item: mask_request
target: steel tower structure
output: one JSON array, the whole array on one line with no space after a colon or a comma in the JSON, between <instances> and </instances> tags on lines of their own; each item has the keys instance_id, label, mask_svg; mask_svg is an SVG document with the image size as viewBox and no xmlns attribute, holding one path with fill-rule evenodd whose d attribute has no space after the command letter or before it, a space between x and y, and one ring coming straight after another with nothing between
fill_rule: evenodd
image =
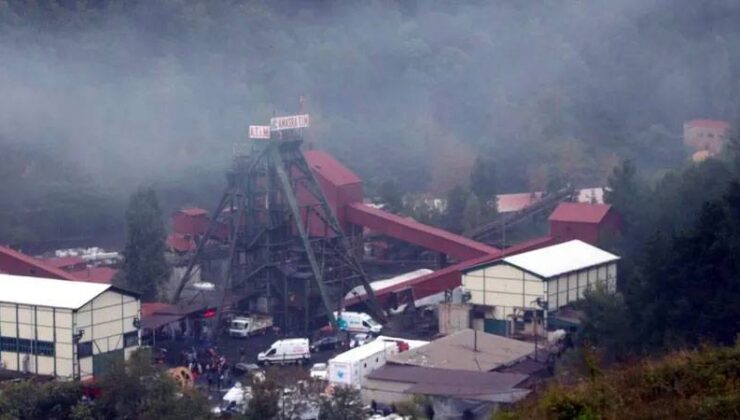
<instances>
[{"instance_id":1,"label":"steel tower structure","mask_svg":"<svg viewBox=\"0 0 740 420\"><path fill-rule=\"evenodd\" d=\"M305 331L327 318L336 326L334 311L342 311L345 294L361 285L369 298L367 304L370 314L381 322L385 320L366 275L334 213L320 187L300 148L302 141L299 130L273 131L269 139L251 140L246 153L235 153L233 165L227 176L227 187L211 217L206 233L201 238L174 295L174 302L178 301L215 230L227 230L228 266L225 280L222 285L217 321L220 327L226 295L252 299L263 312L271 313L286 330Z\"/></svg>"}]
</instances>

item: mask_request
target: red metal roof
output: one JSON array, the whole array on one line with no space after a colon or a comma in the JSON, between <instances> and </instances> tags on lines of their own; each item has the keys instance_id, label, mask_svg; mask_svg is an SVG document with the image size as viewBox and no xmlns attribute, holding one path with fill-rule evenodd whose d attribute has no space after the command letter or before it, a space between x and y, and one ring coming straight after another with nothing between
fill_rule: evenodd
<instances>
[{"instance_id":1,"label":"red metal roof","mask_svg":"<svg viewBox=\"0 0 740 420\"><path fill-rule=\"evenodd\" d=\"M315 173L336 186L351 184L362 183L361 179L353 172L338 161L333 156L323 151L315 150L311 150L304 153L306 160L311 168Z\"/></svg>"},{"instance_id":2,"label":"red metal roof","mask_svg":"<svg viewBox=\"0 0 740 420\"><path fill-rule=\"evenodd\" d=\"M42 261L4 246L0 246L0 257L4 257L8 259L13 260L34 268L38 271L37 276L41 276L58 279L75 281L76 279L73 275ZM11 267L4 267L0 264L0 270L4 271L9 274L14 274L14 269ZM28 275L27 273L23 273L23 275Z\"/></svg>"},{"instance_id":3,"label":"red metal roof","mask_svg":"<svg viewBox=\"0 0 740 420\"><path fill-rule=\"evenodd\" d=\"M208 213L207 210L201 208L194 207L190 208L185 208L178 211L189 216L197 216L206 215L207 217Z\"/></svg>"},{"instance_id":4,"label":"red metal roof","mask_svg":"<svg viewBox=\"0 0 740 420\"><path fill-rule=\"evenodd\" d=\"M393 284L375 291L376 298L382 305L389 296L404 289L412 287L414 298L418 299L460 286L462 273L465 270L475 266L483 265L507 256L532 250L555 244L558 239L548 236L533 239L491 254L482 256L464 261L444 268L423 276L414 278L404 282ZM345 300L345 305L350 306L365 300L366 295L359 295Z\"/></svg>"},{"instance_id":5,"label":"red metal roof","mask_svg":"<svg viewBox=\"0 0 740 420\"><path fill-rule=\"evenodd\" d=\"M107 267L89 267L85 269L72 272L70 273L76 277L76 280L95 283L107 284L111 284L113 279L119 270Z\"/></svg>"},{"instance_id":6,"label":"red metal roof","mask_svg":"<svg viewBox=\"0 0 740 420\"><path fill-rule=\"evenodd\" d=\"M708 128L727 130L730 125L728 122L719 120L703 119L698 119L694 120L688 121L685 124L690 126Z\"/></svg>"},{"instance_id":7,"label":"red metal roof","mask_svg":"<svg viewBox=\"0 0 740 420\"><path fill-rule=\"evenodd\" d=\"M498 249L447 231L427 225L371 207L362 203L353 203L347 206L346 213L348 221L398 239L421 246L428 249L444 253L460 260L499 253Z\"/></svg>"},{"instance_id":8,"label":"red metal roof","mask_svg":"<svg viewBox=\"0 0 740 420\"><path fill-rule=\"evenodd\" d=\"M550 221L572 222L597 224L601 222L611 208L611 205L601 204L575 203L566 202L562 202L558 206L549 217Z\"/></svg>"},{"instance_id":9,"label":"red metal roof","mask_svg":"<svg viewBox=\"0 0 740 420\"><path fill-rule=\"evenodd\" d=\"M191 239L187 239L182 235L176 233L172 233L167 236L166 243L168 247L175 250L179 252L186 252L190 251L195 250L197 246L195 242Z\"/></svg>"},{"instance_id":10,"label":"red metal roof","mask_svg":"<svg viewBox=\"0 0 740 420\"><path fill-rule=\"evenodd\" d=\"M44 262L57 268L63 269L67 267L71 267L76 265L84 263L84 261L81 257L75 256L70 256L66 257L56 257L48 258L43 260Z\"/></svg>"},{"instance_id":11,"label":"red metal roof","mask_svg":"<svg viewBox=\"0 0 740 420\"><path fill-rule=\"evenodd\" d=\"M497 196L497 208L499 213L506 213L520 211L534 204L542 198L542 192L529 192L525 193L503 194Z\"/></svg>"}]
</instances>

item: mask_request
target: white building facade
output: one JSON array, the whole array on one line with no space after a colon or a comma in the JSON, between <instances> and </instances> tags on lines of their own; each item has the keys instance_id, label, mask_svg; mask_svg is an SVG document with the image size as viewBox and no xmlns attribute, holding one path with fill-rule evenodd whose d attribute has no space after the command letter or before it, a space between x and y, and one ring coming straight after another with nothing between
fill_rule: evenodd
<instances>
[{"instance_id":1,"label":"white building facade","mask_svg":"<svg viewBox=\"0 0 740 420\"><path fill-rule=\"evenodd\" d=\"M139 347L140 339L139 328L140 302L137 294L104 284L48 279L0 274L0 363L4 369L68 379L89 379L102 373L115 360L125 360Z\"/></svg>"},{"instance_id":2,"label":"white building facade","mask_svg":"<svg viewBox=\"0 0 740 420\"><path fill-rule=\"evenodd\" d=\"M539 315L540 321L546 327L547 315L569 304L582 299L585 291L601 282L610 293L616 291L618 257L579 240L567 242L515 255L470 268L463 272L463 288L470 293L470 303L477 307L478 325L473 325L478 329L501 335L509 335L516 330L516 322Z\"/></svg>"}]
</instances>

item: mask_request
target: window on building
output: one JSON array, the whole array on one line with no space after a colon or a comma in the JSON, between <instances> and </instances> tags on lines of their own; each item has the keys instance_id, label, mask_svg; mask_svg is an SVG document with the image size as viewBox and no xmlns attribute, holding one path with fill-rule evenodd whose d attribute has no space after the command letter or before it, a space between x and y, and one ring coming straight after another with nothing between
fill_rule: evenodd
<instances>
[{"instance_id":1,"label":"window on building","mask_svg":"<svg viewBox=\"0 0 740 420\"><path fill-rule=\"evenodd\" d=\"M0 337L0 351L15 352L40 355L45 356L55 356L55 347L53 342L41 341L26 339L20 339L13 337Z\"/></svg>"},{"instance_id":2,"label":"window on building","mask_svg":"<svg viewBox=\"0 0 740 420\"><path fill-rule=\"evenodd\" d=\"M89 357L93 355L93 349L92 342L83 342L77 344L77 351L78 359L80 358Z\"/></svg>"},{"instance_id":3,"label":"window on building","mask_svg":"<svg viewBox=\"0 0 740 420\"><path fill-rule=\"evenodd\" d=\"M36 354L42 356L55 356L55 347L53 342L41 341L37 341L35 346Z\"/></svg>"},{"instance_id":4,"label":"window on building","mask_svg":"<svg viewBox=\"0 0 740 420\"><path fill-rule=\"evenodd\" d=\"M20 353L28 354L33 353L33 342L32 340L24 339L18 339L18 350L16 350Z\"/></svg>"},{"instance_id":5,"label":"window on building","mask_svg":"<svg viewBox=\"0 0 740 420\"><path fill-rule=\"evenodd\" d=\"M139 340L138 331L134 331L134 332L125 333L124 336L124 347L134 347L139 345Z\"/></svg>"},{"instance_id":6,"label":"window on building","mask_svg":"<svg viewBox=\"0 0 740 420\"><path fill-rule=\"evenodd\" d=\"M17 351L17 339L14 337L0 337L0 351L15 352Z\"/></svg>"}]
</instances>

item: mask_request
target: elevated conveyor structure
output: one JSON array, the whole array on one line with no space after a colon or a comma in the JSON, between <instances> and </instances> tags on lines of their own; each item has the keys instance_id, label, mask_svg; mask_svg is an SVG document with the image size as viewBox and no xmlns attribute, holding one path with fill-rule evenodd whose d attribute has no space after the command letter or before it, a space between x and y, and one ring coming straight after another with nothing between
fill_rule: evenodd
<instances>
[{"instance_id":1,"label":"elevated conveyor structure","mask_svg":"<svg viewBox=\"0 0 740 420\"><path fill-rule=\"evenodd\" d=\"M324 193L346 231L351 232L366 228L393 238L444 254L456 260L454 264L423 276L376 290L375 294L378 304L383 307L393 307L409 300L416 300L455 288L461 285L461 271L469 267L497 259L503 256L551 245L555 241L550 237L542 237L502 250L466 237L459 235L375 208L362 202L363 196L361 179L349 169L326 152L313 150L305 153L306 159L315 174ZM346 307L360 304L365 300L366 296L356 296L345 300Z\"/></svg>"},{"instance_id":2,"label":"elevated conveyor structure","mask_svg":"<svg viewBox=\"0 0 740 420\"><path fill-rule=\"evenodd\" d=\"M362 203L350 203L345 210L348 222L365 227L388 236L431 250L443 253L459 261L490 255L498 254L499 249L438 228L422 224L413 220L389 213Z\"/></svg>"}]
</instances>

